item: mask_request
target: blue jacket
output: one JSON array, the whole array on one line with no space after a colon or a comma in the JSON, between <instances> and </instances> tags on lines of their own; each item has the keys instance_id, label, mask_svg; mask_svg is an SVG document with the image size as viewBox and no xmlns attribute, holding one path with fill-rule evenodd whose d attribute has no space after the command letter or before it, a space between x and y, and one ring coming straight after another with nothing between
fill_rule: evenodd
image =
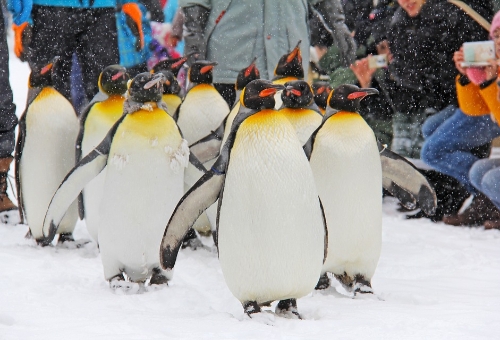
<instances>
[{"instance_id":1,"label":"blue jacket","mask_svg":"<svg viewBox=\"0 0 500 340\"><path fill-rule=\"evenodd\" d=\"M13 14L13 20L16 25L19 25L27 21L31 23L30 13L31 15L32 5L63 7L86 8L94 8L115 7L119 3L135 2L137 1L117 0L7 0L7 7Z\"/></svg>"}]
</instances>

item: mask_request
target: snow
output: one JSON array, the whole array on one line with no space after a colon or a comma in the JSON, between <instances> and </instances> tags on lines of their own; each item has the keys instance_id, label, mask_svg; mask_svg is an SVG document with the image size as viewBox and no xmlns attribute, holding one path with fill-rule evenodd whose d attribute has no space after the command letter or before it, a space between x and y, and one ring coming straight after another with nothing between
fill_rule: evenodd
<instances>
[{"instance_id":1,"label":"snow","mask_svg":"<svg viewBox=\"0 0 500 340\"><path fill-rule=\"evenodd\" d=\"M24 238L28 226L0 226L0 339L258 339L496 339L500 338L500 230L486 231L482 228L458 228L425 220L407 220L396 210L397 204L392 198L385 198L383 208L383 242L381 258L372 283L376 295L357 299L349 298L338 284L323 292L314 292L298 301L298 308L304 320L286 319L267 312L256 320L246 317L240 304L232 295L225 284L216 253L205 250L181 250L175 269L174 277L169 286L154 289L146 287L134 293L111 289L104 280L100 257L96 244L92 242L73 249L56 246L42 248ZM11 56L11 79L19 115L25 107L28 68ZM90 239L84 223L79 221L74 236L79 241ZM210 239L203 238L204 244L213 245ZM276 303L266 310L274 311Z\"/></svg>"}]
</instances>

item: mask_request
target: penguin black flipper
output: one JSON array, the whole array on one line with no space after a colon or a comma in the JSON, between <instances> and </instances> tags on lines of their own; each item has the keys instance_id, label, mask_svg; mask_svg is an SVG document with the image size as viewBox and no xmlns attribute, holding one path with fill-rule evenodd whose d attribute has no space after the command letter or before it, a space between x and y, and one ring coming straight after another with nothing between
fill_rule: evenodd
<instances>
[{"instance_id":1,"label":"penguin black flipper","mask_svg":"<svg viewBox=\"0 0 500 340\"><path fill-rule=\"evenodd\" d=\"M173 116L171 117L173 118L175 122L177 122L179 117L180 107L182 106L182 102L181 105L178 106Z\"/></svg>"},{"instance_id":2,"label":"penguin black flipper","mask_svg":"<svg viewBox=\"0 0 500 340\"><path fill-rule=\"evenodd\" d=\"M324 208L321 199L318 197L320 205L324 227L325 232L324 243L324 253L323 264L324 264L327 258L328 252L328 230L325 212L324 213Z\"/></svg>"},{"instance_id":3,"label":"penguin black flipper","mask_svg":"<svg viewBox=\"0 0 500 340\"><path fill-rule=\"evenodd\" d=\"M224 120L220 126L216 130L211 132L210 134L196 142L189 147L192 154L194 154L201 163L205 163L209 161L214 159L219 156L220 151L224 134L226 120Z\"/></svg>"},{"instance_id":4,"label":"penguin black flipper","mask_svg":"<svg viewBox=\"0 0 500 340\"><path fill-rule=\"evenodd\" d=\"M120 124L126 116L124 115L118 120L100 144L86 156L78 162L75 166L66 176L53 196L46 213L42 230L45 238L43 243L50 243L57 233L57 229L67 210L71 204L78 196L87 183L94 178L103 170L106 165L114 134Z\"/></svg>"},{"instance_id":5,"label":"penguin black flipper","mask_svg":"<svg viewBox=\"0 0 500 340\"><path fill-rule=\"evenodd\" d=\"M310 161L310 159L312 152L314 148L314 144L316 136L318 132L322 127L324 123L324 120L321 125L313 132L311 136L308 140L303 146L303 149L305 153L308 160Z\"/></svg>"},{"instance_id":6,"label":"penguin black flipper","mask_svg":"<svg viewBox=\"0 0 500 340\"><path fill-rule=\"evenodd\" d=\"M18 136L15 151L15 176L17 197L19 214L20 216L20 223L24 225L24 206L21 188L20 163L25 141L26 131L26 110L19 120L18 127Z\"/></svg>"},{"instance_id":7,"label":"penguin black flipper","mask_svg":"<svg viewBox=\"0 0 500 340\"><path fill-rule=\"evenodd\" d=\"M436 194L433 188L427 180L418 170L413 164L397 154L389 150L378 141L378 146L381 158L383 181L383 187L400 200L403 205L407 208L412 209L416 208L416 203L427 215L434 215L437 205L437 199Z\"/></svg>"},{"instance_id":8,"label":"penguin black flipper","mask_svg":"<svg viewBox=\"0 0 500 340\"><path fill-rule=\"evenodd\" d=\"M160 253L160 261L161 267L165 270L170 270L174 267L179 249L185 236L200 215L218 199L225 180L225 174L213 170L204 174L188 191L181 199L175 209L167 225L161 242Z\"/></svg>"}]
</instances>

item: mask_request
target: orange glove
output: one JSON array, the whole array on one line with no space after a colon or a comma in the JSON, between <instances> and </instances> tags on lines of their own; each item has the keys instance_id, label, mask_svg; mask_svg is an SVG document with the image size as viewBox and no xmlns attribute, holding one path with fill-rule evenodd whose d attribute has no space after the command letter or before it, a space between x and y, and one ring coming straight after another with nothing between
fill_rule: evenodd
<instances>
[{"instance_id":1,"label":"orange glove","mask_svg":"<svg viewBox=\"0 0 500 340\"><path fill-rule=\"evenodd\" d=\"M19 25L13 24L12 28L14 32L14 51L17 57L24 61L25 59L25 47L28 45L31 38L31 28L28 24L28 22L25 22Z\"/></svg>"},{"instance_id":2,"label":"orange glove","mask_svg":"<svg viewBox=\"0 0 500 340\"><path fill-rule=\"evenodd\" d=\"M127 24L136 38L137 40L136 46L136 50L139 51L144 48L144 36L142 28L142 18L143 14L139 7L136 3L127 3L122 6L122 12L127 16L126 21Z\"/></svg>"}]
</instances>

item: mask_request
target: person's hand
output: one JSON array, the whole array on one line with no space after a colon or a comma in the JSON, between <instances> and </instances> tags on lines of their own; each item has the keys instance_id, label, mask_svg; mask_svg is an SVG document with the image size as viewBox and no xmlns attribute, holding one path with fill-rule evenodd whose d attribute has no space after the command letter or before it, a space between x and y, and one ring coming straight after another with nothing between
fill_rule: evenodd
<instances>
[{"instance_id":1,"label":"person's hand","mask_svg":"<svg viewBox=\"0 0 500 340\"><path fill-rule=\"evenodd\" d=\"M327 53L328 49L326 47L322 46L314 46L314 48L316 52L318 59L319 60Z\"/></svg>"},{"instance_id":2,"label":"person's hand","mask_svg":"<svg viewBox=\"0 0 500 340\"><path fill-rule=\"evenodd\" d=\"M356 62L349 67L353 71L357 78L362 88L366 88L371 86L372 79L374 74L376 70L375 68L371 69L369 67L368 62L368 58L364 58L359 60L355 61Z\"/></svg>"},{"instance_id":3,"label":"person's hand","mask_svg":"<svg viewBox=\"0 0 500 340\"><path fill-rule=\"evenodd\" d=\"M392 61L393 57L389 47L389 44L387 40L384 40L382 41L376 45L377 53L380 54L385 54L387 55L387 59L389 63Z\"/></svg>"},{"instance_id":4,"label":"person's hand","mask_svg":"<svg viewBox=\"0 0 500 340\"><path fill-rule=\"evenodd\" d=\"M13 24L12 28L14 32L14 52L17 57L22 61L26 61L25 51L26 53L26 48L29 44L31 39L31 26L27 23L29 22L25 22L19 25Z\"/></svg>"},{"instance_id":5,"label":"person's hand","mask_svg":"<svg viewBox=\"0 0 500 340\"><path fill-rule=\"evenodd\" d=\"M463 75L466 75L466 68L460 65L464 61L464 58L463 47L460 47L460 49L458 51L454 52L453 61L455 62L455 66L459 73Z\"/></svg>"},{"instance_id":6,"label":"person's hand","mask_svg":"<svg viewBox=\"0 0 500 340\"><path fill-rule=\"evenodd\" d=\"M488 60L489 65L484 68L486 77L486 81L489 81L493 79L497 78L498 74L498 70L497 61L494 59L490 59L492 60Z\"/></svg>"}]
</instances>

